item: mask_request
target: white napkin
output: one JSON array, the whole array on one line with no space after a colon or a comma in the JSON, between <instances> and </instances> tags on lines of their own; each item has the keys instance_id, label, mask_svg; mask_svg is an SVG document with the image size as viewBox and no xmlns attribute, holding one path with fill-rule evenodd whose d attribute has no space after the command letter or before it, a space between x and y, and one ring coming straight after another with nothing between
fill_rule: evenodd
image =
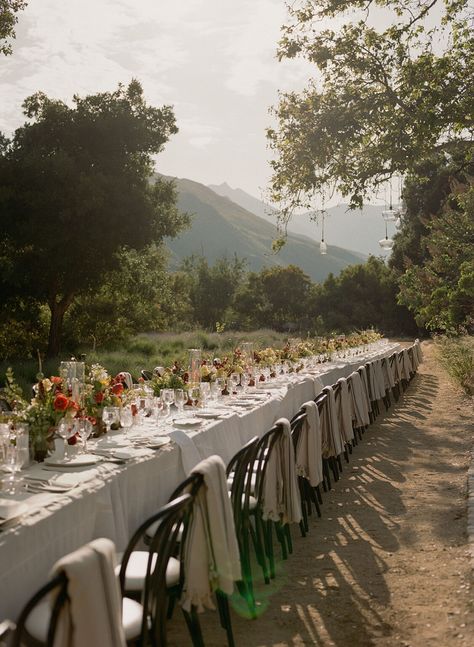
<instances>
[{"instance_id":1,"label":"white napkin","mask_svg":"<svg viewBox=\"0 0 474 647\"><path fill-rule=\"evenodd\" d=\"M364 392L361 378L358 372L354 371L348 378L348 381L350 381L351 387L352 417L355 422L355 427L361 427L366 426L370 423L368 412L367 401Z\"/></svg>"},{"instance_id":2,"label":"white napkin","mask_svg":"<svg viewBox=\"0 0 474 647\"><path fill-rule=\"evenodd\" d=\"M26 503L17 501L2 498L0 501L0 520L7 520L13 518L22 514L27 508Z\"/></svg>"},{"instance_id":3,"label":"white napkin","mask_svg":"<svg viewBox=\"0 0 474 647\"><path fill-rule=\"evenodd\" d=\"M340 385L340 390L339 394L337 411L339 426L345 441L347 443L353 440L354 436L352 422L351 404L348 384L346 378L341 377L337 381Z\"/></svg>"},{"instance_id":4,"label":"white napkin","mask_svg":"<svg viewBox=\"0 0 474 647\"><path fill-rule=\"evenodd\" d=\"M322 408L320 418L322 432L323 456L325 458L337 456L343 452L344 446L338 419L334 391L331 386L326 386L323 390L327 395L327 401Z\"/></svg>"},{"instance_id":5,"label":"white napkin","mask_svg":"<svg viewBox=\"0 0 474 647\"><path fill-rule=\"evenodd\" d=\"M289 421L285 418L281 418L274 423L283 427L283 433L278 441L274 443L271 454L268 459L263 488L263 518L284 523L299 523L302 517L301 506L296 469L296 464L291 436L291 429Z\"/></svg>"},{"instance_id":6,"label":"white napkin","mask_svg":"<svg viewBox=\"0 0 474 647\"><path fill-rule=\"evenodd\" d=\"M296 451L296 462L298 475L306 477L313 488L323 481L322 451L321 446L321 433L318 408L315 402L311 400L303 404L302 407L307 413L306 419L303 423Z\"/></svg>"},{"instance_id":7,"label":"white napkin","mask_svg":"<svg viewBox=\"0 0 474 647\"><path fill-rule=\"evenodd\" d=\"M116 558L114 543L108 539L98 539L82 547L58 561L53 568L53 576L64 571L68 580L68 600L60 615L53 647L125 647L126 644L121 620L122 605L118 579L115 574Z\"/></svg>"},{"instance_id":8,"label":"white napkin","mask_svg":"<svg viewBox=\"0 0 474 647\"><path fill-rule=\"evenodd\" d=\"M231 503L228 494L225 466L220 456L214 455L198 463L192 471L204 475L204 486L200 489L193 507L193 514L186 541L185 554L185 581L181 603L184 609L189 611L192 605L196 606L200 613L205 607L214 608L211 596L213 591L219 589L228 595L232 595L234 582L242 579L239 549L236 537Z\"/></svg>"},{"instance_id":9,"label":"white napkin","mask_svg":"<svg viewBox=\"0 0 474 647\"><path fill-rule=\"evenodd\" d=\"M167 435L180 447L181 453L181 460L185 474L188 475L197 464L201 461L201 457L195 444L191 438L182 430L173 430Z\"/></svg>"}]
</instances>

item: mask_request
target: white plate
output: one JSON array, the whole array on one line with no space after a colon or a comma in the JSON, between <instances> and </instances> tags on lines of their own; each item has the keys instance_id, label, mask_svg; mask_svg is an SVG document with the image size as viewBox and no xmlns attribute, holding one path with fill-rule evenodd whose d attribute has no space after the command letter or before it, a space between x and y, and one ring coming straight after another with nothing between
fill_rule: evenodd
<instances>
[{"instance_id":1,"label":"white plate","mask_svg":"<svg viewBox=\"0 0 474 647\"><path fill-rule=\"evenodd\" d=\"M221 417L222 413L214 412L197 412L196 415L198 418L207 419L218 419Z\"/></svg>"},{"instance_id":2,"label":"white plate","mask_svg":"<svg viewBox=\"0 0 474 647\"><path fill-rule=\"evenodd\" d=\"M23 514L28 510L28 506L26 503L5 499L0 499L0 525L8 522L19 517Z\"/></svg>"},{"instance_id":3,"label":"white plate","mask_svg":"<svg viewBox=\"0 0 474 647\"><path fill-rule=\"evenodd\" d=\"M44 465L51 467L60 467L61 469L68 468L72 468L83 467L97 464L103 459L99 456L91 454L82 454L84 455L79 455L72 458L70 460L56 459L52 456L44 461Z\"/></svg>"},{"instance_id":4,"label":"white plate","mask_svg":"<svg viewBox=\"0 0 474 647\"><path fill-rule=\"evenodd\" d=\"M179 420L179 419L173 421L173 425L178 428L188 429L192 429L193 428L198 427L202 424L202 420Z\"/></svg>"},{"instance_id":5,"label":"white plate","mask_svg":"<svg viewBox=\"0 0 474 647\"><path fill-rule=\"evenodd\" d=\"M170 442L169 438L163 438L161 439L156 439L152 441L149 442L146 446L147 448L152 449L158 449L167 444Z\"/></svg>"}]
</instances>

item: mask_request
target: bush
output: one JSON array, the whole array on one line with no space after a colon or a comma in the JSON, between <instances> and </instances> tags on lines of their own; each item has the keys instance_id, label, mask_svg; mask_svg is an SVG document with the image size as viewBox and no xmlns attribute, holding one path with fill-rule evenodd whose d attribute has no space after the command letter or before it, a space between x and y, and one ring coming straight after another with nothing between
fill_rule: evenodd
<instances>
[{"instance_id":1,"label":"bush","mask_svg":"<svg viewBox=\"0 0 474 647\"><path fill-rule=\"evenodd\" d=\"M441 363L453 380L462 387L466 394L470 395L474 395L474 337L466 335L462 337L449 337L443 336L437 338L438 356Z\"/></svg>"}]
</instances>

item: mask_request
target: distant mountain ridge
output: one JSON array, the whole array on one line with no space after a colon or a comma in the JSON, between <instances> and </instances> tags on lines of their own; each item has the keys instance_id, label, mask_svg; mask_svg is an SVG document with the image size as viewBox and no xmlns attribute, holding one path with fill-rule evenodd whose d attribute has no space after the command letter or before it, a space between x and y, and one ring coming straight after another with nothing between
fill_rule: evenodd
<instances>
[{"instance_id":1,"label":"distant mountain ridge","mask_svg":"<svg viewBox=\"0 0 474 647\"><path fill-rule=\"evenodd\" d=\"M385 224L382 217L383 206L365 205L362 211L348 211L348 205L342 204L327 209L327 216L325 220L325 236L326 242L335 244L345 249L354 251L368 256L370 254L377 256L383 254L377 241L385 236ZM276 225L277 210L270 205L238 188L234 189L225 182L219 185L208 185L212 190L220 195L228 198L254 214ZM321 237L321 224L314 221L309 213L294 215L288 226L288 233L303 235L318 241ZM396 229L393 223L388 223L389 235L393 234Z\"/></svg>"},{"instance_id":2,"label":"distant mountain ridge","mask_svg":"<svg viewBox=\"0 0 474 647\"><path fill-rule=\"evenodd\" d=\"M329 244L327 255L322 256L319 251L319 245L308 237L292 234L288 236L287 243L278 254L272 253L271 245L277 234L275 225L247 210L227 197L219 195L205 185L186 179L174 178L178 193L178 208L193 215L191 227L175 239L166 240L172 255L172 264L176 267L182 259L191 255L203 255L211 264L224 256L231 258L236 254L240 258L246 258L249 270L258 271L264 267L293 264L298 266L315 281L323 281L331 272L337 274L348 265L360 263L365 260L365 256Z\"/></svg>"}]
</instances>

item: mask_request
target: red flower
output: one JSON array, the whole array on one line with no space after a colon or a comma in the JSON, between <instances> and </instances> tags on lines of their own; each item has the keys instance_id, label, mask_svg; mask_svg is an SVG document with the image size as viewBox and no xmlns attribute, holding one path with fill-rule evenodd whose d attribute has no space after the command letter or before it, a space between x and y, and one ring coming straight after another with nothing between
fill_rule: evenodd
<instances>
[{"instance_id":1,"label":"red flower","mask_svg":"<svg viewBox=\"0 0 474 647\"><path fill-rule=\"evenodd\" d=\"M55 410L60 411L64 411L68 408L69 404L69 400L64 394L60 393L55 397L55 399L53 405Z\"/></svg>"},{"instance_id":2,"label":"red flower","mask_svg":"<svg viewBox=\"0 0 474 647\"><path fill-rule=\"evenodd\" d=\"M62 378L57 376L52 376L50 379L51 383L55 385L60 385L62 382Z\"/></svg>"},{"instance_id":3,"label":"red flower","mask_svg":"<svg viewBox=\"0 0 474 647\"><path fill-rule=\"evenodd\" d=\"M112 390L113 393L118 396L121 395L124 389L124 387L122 383L120 382L113 385Z\"/></svg>"},{"instance_id":4,"label":"red flower","mask_svg":"<svg viewBox=\"0 0 474 647\"><path fill-rule=\"evenodd\" d=\"M79 406L75 401L71 400L70 400L68 405L68 409L73 409L77 411L79 410Z\"/></svg>"},{"instance_id":5,"label":"red flower","mask_svg":"<svg viewBox=\"0 0 474 647\"><path fill-rule=\"evenodd\" d=\"M100 391L95 394L94 399L97 404L101 404L104 398L104 393L101 391Z\"/></svg>"}]
</instances>

